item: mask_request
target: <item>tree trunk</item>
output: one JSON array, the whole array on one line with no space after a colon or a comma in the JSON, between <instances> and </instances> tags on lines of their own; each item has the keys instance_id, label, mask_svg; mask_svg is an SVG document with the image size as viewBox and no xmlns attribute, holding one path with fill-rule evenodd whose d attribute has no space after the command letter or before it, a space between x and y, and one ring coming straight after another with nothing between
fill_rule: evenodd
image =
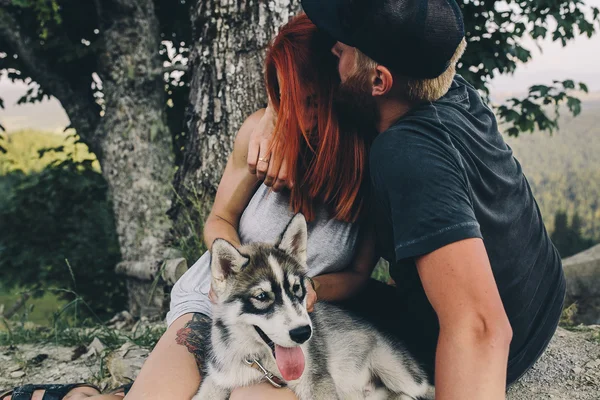
<instances>
[{"instance_id":1,"label":"tree trunk","mask_svg":"<svg viewBox=\"0 0 600 400\"><path fill-rule=\"evenodd\" d=\"M171 134L167 126L165 84L163 78L163 67L160 56L161 32L153 0L93 0L102 39L97 41L98 67L95 71L102 81L103 109L97 104L89 80L65 74L60 64L46 58L38 37L34 37L20 26L14 15L0 9L0 38L19 58L22 71L40 84L45 93L55 96L62 104L78 134L98 158L112 198L122 259L116 270L129 276L130 311L135 315L155 314L162 310L165 297L161 285L155 285L161 265L173 257L166 249L166 241L173 225L166 213L171 206L174 160ZM76 55L73 62L80 62Z\"/></svg>"},{"instance_id":2,"label":"tree trunk","mask_svg":"<svg viewBox=\"0 0 600 400\"><path fill-rule=\"evenodd\" d=\"M266 105L266 94L263 81L264 51L269 41L276 33L279 27L300 10L299 0L256 1L198 0L192 11L193 38L190 59L191 82L190 103L187 113L188 134L183 163L175 178L174 185L179 197L170 214L175 222L178 235L200 237L201 224L210 208L237 131L243 122L250 114Z\"/></svg>"},{"instance_id":3,"label":"tree trunk","mask_svg":"<svg viewBox=\"0 0 600 400\"><path fill-rule=\"evenodd\" d=\"M128 275L142 276L148 280L130 278L128 284L130 303L130 312L134 315L158 314L163 308L164 294L161 285L152 286L152 281L159 276L159 270L164 260L166 239L171 227L171 222L166 213L170 206L171 188L174 166L171 137L167 127L165 109L166 99L159 55L160 37L159 25L152 0L113 0L103 3L103 12L101 16L105 47L101 61L102 78L105 96L105 114L96 128L95 136L99 137L103 156L101 165L112 196L122 259L117 269Z\"/></svg>"}]
</instances>

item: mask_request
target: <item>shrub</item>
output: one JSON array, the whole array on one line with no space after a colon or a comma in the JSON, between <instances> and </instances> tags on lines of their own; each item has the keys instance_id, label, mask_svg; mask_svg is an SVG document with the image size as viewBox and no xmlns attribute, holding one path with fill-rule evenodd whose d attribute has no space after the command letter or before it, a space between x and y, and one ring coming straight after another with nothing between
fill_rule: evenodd
<instances>
[{"instance_id":1,"label":"shrub","mask_svg":"<svg viewBox=\"0 0 600 400\"><path fill-rule=\"evenodd\" d=\"M0 279L6 288L21 287L31 290L34 295L44 293L40 289L55 287L67 289L80 295L97 315L108 316L124 308L126 296L125 282L115 274L114 268L120 257L112 209L107 193L107 184L101 175L92 165L95 161L88 159L75 161L69 153L67 157L60 157L40 171L26 174L18 170L10 171L0 178ZM72 301L76 295L70 292L62 292L61 297Z\"/></svg>"}]
</instances>

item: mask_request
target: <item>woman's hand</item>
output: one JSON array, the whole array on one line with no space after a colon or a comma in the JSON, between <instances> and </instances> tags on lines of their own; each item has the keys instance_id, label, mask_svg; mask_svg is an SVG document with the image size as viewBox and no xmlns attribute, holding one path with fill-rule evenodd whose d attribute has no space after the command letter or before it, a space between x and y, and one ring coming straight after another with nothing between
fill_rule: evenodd
<instances>
[{"instance_id":1,"label":"woman's hand","mask_svg":"<svg viewBox=\"0 0 600 400\"><path fill-rule=\"evenodd\" d=\"M250 135L247 160L249 171L259 179L264 181L265 185L270 186L276 192L281 190L286 186L291 188L293 184L289 178L286 159L280 154L275 154L271 152L271 145L274 131L277 119L277 115L270 103L269 104L264 114Z\"/></svg>"}]
</instances>

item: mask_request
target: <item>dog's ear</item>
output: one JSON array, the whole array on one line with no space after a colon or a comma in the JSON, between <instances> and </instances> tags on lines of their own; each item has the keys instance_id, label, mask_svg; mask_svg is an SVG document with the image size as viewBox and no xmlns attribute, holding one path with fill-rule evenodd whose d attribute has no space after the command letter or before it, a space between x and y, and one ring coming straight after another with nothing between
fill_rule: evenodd
<instances>
[{"instance_id":1,"label":"dog's ear","mask_svg":"<svg viewBox=\"0 0 600 400\"><path fill-rule=\"evenodd\" d=\"M238 273L249 260L249 259L243 256L234 246L224 239L216 239L213 243L211 251L211 269L213 285L213 289L218 293L222 291L225 287L226 280L233 274Z\"/></svg>"},{"instance_id":2,"label":"dog's ear","mask_svg":"<svg viewBox=\"0 0 600 400\"><path fill-rule=\"evenodd\" d=\"M307 225L306 220L303 214L297 213L292 219L286 228L279 243L278 243L277 248L285 251L289 254L297 259L302 265L306 265L307 259Z\"/></svg>"}]
</instances>

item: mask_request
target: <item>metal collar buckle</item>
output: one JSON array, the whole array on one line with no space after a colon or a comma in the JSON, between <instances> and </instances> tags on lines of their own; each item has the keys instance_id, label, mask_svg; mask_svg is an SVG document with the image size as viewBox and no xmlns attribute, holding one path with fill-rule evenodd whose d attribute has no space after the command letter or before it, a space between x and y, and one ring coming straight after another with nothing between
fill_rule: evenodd
<instances>
[{"instance_id":1,"label":"metal collar buckle","mask_svg":"<svg viewBox=\"0 0 600 400\"><path fill-rule=\"evenodd\" d=\"M244 362L249 366L260 371L263 375L262 379L267 380L270 384L276 388L282 388L288 385L280 378L274 375L268 371L263 366L257 359L249 360L244 358Z\"/></svg>"}]
</instances>

